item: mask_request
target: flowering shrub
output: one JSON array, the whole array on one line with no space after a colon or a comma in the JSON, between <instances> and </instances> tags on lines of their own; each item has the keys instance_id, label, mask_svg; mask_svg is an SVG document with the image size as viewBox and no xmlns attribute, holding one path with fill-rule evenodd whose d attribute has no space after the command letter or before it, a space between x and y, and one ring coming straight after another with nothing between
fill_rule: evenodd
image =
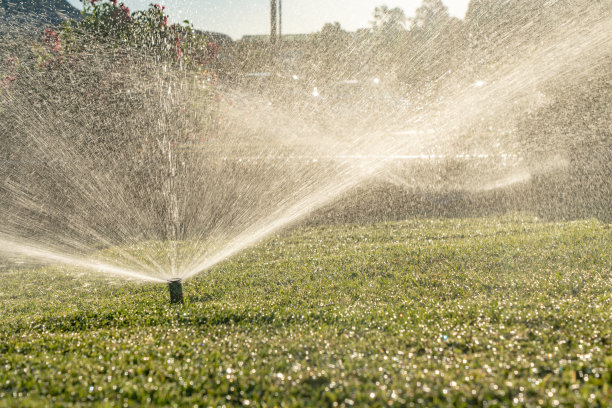
<instances>
[{"instance_id":1,"label":"flowering shrub","mask_svg":"<svg viewBox=\"0 0 612 408\"><path fill-rule=\"evenodd\" d=\"M189 146L217 136L219 129L219 98L216 88L216 75L208 65L216 56L217 47L188 23L171 24L163 6L153 5L143 11L133 12L117 1L87 0L82 21L65 22L59 29L47 29L34 47L25 46L27 40L15 40L26 57L6 60L2 52L0 62L0 157L45 163L68 157L62 164L68 167L77 162L96 180L107 180L138 213L159 214L150 219L151 225L142 227L165 237L174 237L186 227L179 225L175 214L196 211L205 187L183 194L179 205L176 197L179 186L195 186L199 179L200 163L207 163L203 151ZM65 187L55 181L64 179L53 168L44 175L48 206L59 207L65 200ZM101 221L94 210L83 218L93 228Z\"/></svg>"},{"instance_id":2,"label":"flowering shrub","mask_svg":"<svg viewBox=\"0 0 612 408\"><path fill-rule=\"evenodd\" d=\"M138 53L149 56L155 57L158 62L179 63L182 67L193 68L199 68L213 61L216 57L217 47L215 43L208 42L205 35L194 30L187 20L180 24L168 24L168 16L165 12L165 7L158 4L153 4L147 9L143 11L131 12L129 8L116 0L105 1L99 0L82 0L84 5L83 20L78 22L72 21L64 24L61 30L61 35L65 41L69 52L79 51L90 47L95 44L100 45L107 45L117 49L129 50L131 54ZM61 41L58 36L57 49L61 48Z\"/></svg>"},{"instance_id":3,"label":"flowering shrub","mask_svg":"<svg viewBox=\"0 0 612 408\"><path fill-rule=\"evenodd\" d=\"M16 67L19 62L17 58L13 57L9 57L4 61L4 65L7 72L6 74L0 76L0 88L8 85L13 82L17 80L18 76L16 71Z\"/></svg>"},{"instance_id":4,"label":"flowering shrub","mask_svg":"<svg viewBox=\"0 0 612 408\"><path fill-rule=\"evenodd\" d=\"M20 74L31 69L48 67L77 60L84 54L122 54L125 59L146 61L147 64L161 64L165 67L176 66L181 69L200 71L205 78L210 75L210 64L216 60L218 45L214 42L209 42L204 34L196 31L188 21L178 24L168 24L169 17L165 11L165 7L158 4L151 4L147 10L132 13L128 7L116 0L82 0L84 8L82 21L67 20L59 29L46 28L39 42L31 47L33 52L27 56L22 55L18 58L11 52L0 55L0 90L19 78ZM29 48L20 46L21 50Z\"/></svg>"}]
</instances>

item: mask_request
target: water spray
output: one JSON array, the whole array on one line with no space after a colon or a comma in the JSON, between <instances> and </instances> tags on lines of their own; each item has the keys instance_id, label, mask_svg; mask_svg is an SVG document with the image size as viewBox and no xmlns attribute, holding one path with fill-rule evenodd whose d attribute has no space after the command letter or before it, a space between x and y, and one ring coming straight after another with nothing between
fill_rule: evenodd
<instances>
[{"instance_id":1,"label":"water spray","mask_svg":"<svg viewBox=\"0 0 612 408\"><path fill-rule=\"evenodd\" d=\"M182 287L182 281L179 277L168 281L168 285L170 294L170 304L180 304L184 303Z\"/></svg>"},{"instance_id":2,"label":"water spray","mask_svg":"<svg viewBox=\"0 0 612 408\"><path fill-rule=\"evenodd\" d=\"M507 32L508 42L484 43L478 52L495 62L496 70L476 69L482 76L471 76L472 70L449 71L435 78L435 90L429 97L431 84L406 93L374 72L363 86L344 72L343 61L331 74L343 83L356 85L354 92L330 83L328 88L301 72L294 73L292 84L269 85L270 96L262 95L250 84L222 84L220 90L229 97L220 105L209 103L210 93L200 91L201 82L185 80L148 58L115 59L115 49L96 46L50 76L23 69L19 79L3 87L0 97L0 157L0 253L147 282L168 283L173 305L183 303L182 279L169 280L166 276L188 279L324 207L363 199L353 193L359 185L391 181L401 187L425 194L432 187L481 193L530 181L530 177L553 172L544 164L548 150L553 163L560 146L549 146L543 127L541 138L524 138L513 124L526 120L525 114L553 105L557 95L547 96L538 91L558 81L580 84L607 68L610 16L602 6L586 5L567 14L561 8L560 23L553 26L518 25ZM90 78L89 65L95 61L103 72L120 72L123 83L136 83L128 102L121 87L101 87L87 100L100 108L112 101L118 112L133 111L137 120L103 126L85 126L68 106L80 106ZM484 163L459 152L531 151L535 147L543 155L524 161L489 158ZM23 45L20 35L0 43L0 54L11 55ZM431 80L439 74L429 69L429 53L413 67ZM217 142L186 146L209 132L228 134ZM508 198L517 195L517 209L525 209L520 193L532 191L529 184L508 192ZM104 136L117 130L127 137L119 155L113 139ZM182 110L191 105L204 110L205 121ZM164 143L144 143L132 135L141 133ZM184 130L171 137L168 132L180 118ZM244 78L270 76L262 67ZM589 151L605 159L604 144ZM218 128L217 111L230 126ZM605 167L598 168L592 179L599 181ZM604 201L597 201L592 209L606 209ZM534 200L534 212L546 208ZM408 197L405 190L398 190L397 197ZM35 109L42 99L46 109ZM69 112L58 122L58 112ZM506 201L506 193L493 196ZM547 187L534 178L533 185ZM74 89L74 75L81 79ZM106 119L93 115L93 122Z\"/></svg>"}]
</instances>

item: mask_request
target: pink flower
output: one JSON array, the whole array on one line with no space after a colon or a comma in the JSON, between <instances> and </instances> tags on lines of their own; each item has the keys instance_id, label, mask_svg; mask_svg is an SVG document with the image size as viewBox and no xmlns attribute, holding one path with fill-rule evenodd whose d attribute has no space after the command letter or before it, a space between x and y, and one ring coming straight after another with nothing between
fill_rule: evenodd
<instances>
[{"instance_id":1,"label":"pink flower","mask_svg":"<svg viewBox=\"0 0 612 408\"><path fill-rule=\"evenodd\" d=\"M16 74L9 74L1 80L0 81L0 87L8 86L11 83L17 80L18 79L18 75Z\"/></svg>"},{"instance_id":2,"label":"pink flower","mask_svg":"<svg viewBox=\"0 0 612 408\"><path fill-rule=\"evenodd\" d=\"M120 3L119 6L120 11L123 12L125 18L129 20L130 18L130 9L123 4L125 3Z\"/></svg>"},{"instance_id":3,"label":"pink flower","mask_svg":"<svg viewBox=\"0 0 612 408\"><path fill-rule=\"evenodd\" d=\"M51 29L48 28L44 30L44 34L43 39L44 43L51 48L52 48L52 51L59 52L61 51L61 42L60 33L58 33Z\"/></svg>"}]
</instances>

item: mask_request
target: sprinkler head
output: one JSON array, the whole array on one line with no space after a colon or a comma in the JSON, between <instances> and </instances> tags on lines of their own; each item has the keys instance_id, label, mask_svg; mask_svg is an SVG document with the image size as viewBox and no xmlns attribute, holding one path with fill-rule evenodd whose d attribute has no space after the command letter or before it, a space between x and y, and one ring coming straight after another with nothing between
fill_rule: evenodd
<instances>
[{"instance_id":1,"label":"sprinkler head","mask_svg":"<svg viewBox=\"0 0 612 408\"><path fill-rule=\"evenodd\" d=\"M172 279L168 281L168 285L170 293L170 304L177 304L179 303L181 304L185 301L183 299L182 282L180 278L175 278L177 279Z\"/></svg>"}]
</instances>

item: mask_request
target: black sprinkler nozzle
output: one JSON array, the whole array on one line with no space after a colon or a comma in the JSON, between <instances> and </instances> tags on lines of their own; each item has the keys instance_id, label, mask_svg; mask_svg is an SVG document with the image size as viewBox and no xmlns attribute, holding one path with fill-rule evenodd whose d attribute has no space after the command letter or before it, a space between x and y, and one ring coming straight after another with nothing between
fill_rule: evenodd
<instances>
[{"instance_id":1,"label":"black sprinkler nozzle","mask_svg":"<svg viewBox=\"0 0 612 408\"><path fill-rule=\"evenodd\" d=\"M181 279L176 279L168 280L168 284L170 293L170 304L180 304L184 303L182 287L182 283Z\"/></svg>"}]
</instances>

